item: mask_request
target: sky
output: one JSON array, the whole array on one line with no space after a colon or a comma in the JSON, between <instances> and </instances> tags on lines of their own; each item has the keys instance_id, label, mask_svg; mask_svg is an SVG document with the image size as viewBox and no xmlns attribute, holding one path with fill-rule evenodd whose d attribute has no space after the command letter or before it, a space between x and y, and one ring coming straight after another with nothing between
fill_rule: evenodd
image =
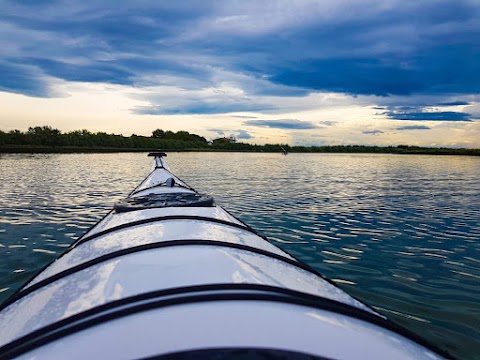
<instances>
[{"instance_id":1,"label":"sky","mask_svg":"<svg viewBox=\"0 0 480 360\"><path fill-rule=\"evenodd\" d=\"M223 136L234 136L240 141L259 144L280 143L295 145L408 145L480 148L480 0L315 0L186 0L182 1L142 0L0 0L0 129L6 131L46 125L65 131L84 129L127 135L149 135L157 128L174 131L185 130L212 139Z\"/></svg>"}]
</instances>

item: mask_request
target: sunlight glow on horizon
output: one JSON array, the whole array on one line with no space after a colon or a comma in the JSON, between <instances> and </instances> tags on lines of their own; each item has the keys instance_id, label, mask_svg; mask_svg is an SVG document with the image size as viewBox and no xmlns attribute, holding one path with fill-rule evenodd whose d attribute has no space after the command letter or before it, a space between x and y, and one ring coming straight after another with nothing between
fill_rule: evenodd
<instances>
[{"instance_id":1,"label":"sunlight glow on horizon","mask_svg":"<svg viewBox=\"0 0 480 360\"><path fill-rule=\"evenodd\" d=\"M149 136L157 128L174 131L185 130L211 139L222 136L235 136L240 141L256 144L283 143L294 145L406 145L480 148L480 44L479 29L480 4L468 0L448 1L440 3L418 2L406 8L401 0L392 0L387 7L375 0L356 2L348 0L290 2L286 0L247 2L226 1L203 4L187 0L181 4L145 1L140 8L136 2L127 0L121 3L69 2L65 0L19 3L12 0L5 0L2 5L5 16L1 18L0 91L0 131L48 125L65 132L84 129L94 132Z\"/></svg>"}]
</instances>

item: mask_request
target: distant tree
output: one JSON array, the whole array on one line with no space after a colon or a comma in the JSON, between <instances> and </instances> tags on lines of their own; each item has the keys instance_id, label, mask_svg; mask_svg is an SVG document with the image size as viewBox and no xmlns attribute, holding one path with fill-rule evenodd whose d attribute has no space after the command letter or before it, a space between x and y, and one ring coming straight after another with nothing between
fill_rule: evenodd
<instances>
[{"instance_id":1,"label":"distant tree","mask_svg":"<svg viewBox=\"0 0 480 360\"><path fill-rule=\"evenodd\" d=\"M169 130L168 129L165 133L165 139L170 140L174 140L175 138L175 133Z\"/></svg>"},{"instance_id":2,"label":"distant tree","mask_svg":"<svg viewBox=\"0 0 480 360\"><path fill-rule=\"evenodd\" d=\"M194 134L190 134L190 141L194 141L199 142L204 144L202 145L206 145L207 143L207 139L204 137Z\"/></svg>"},{"instance_id":3,"label":"distant tree","mask_svg":"<svg viewBox=\"0 0 480 360\"><path fill-rule=\"evenodd\" d=\"M10 130L8 134L8 143L12 144L23 145L27 144L27 135L19 130Z\"/></svg>"},{"instance_id":4,"label":"distant tree","mask_svg":"<svg viewBox=\"0 0 480 360\"><path fill-rule=\"evenodd\" d=\"M61 145L61 134L60 130L53 128L49 126L39 126L35 127L29 127L26 135L30 143L35 145L50 146L57 146Z\"/></svg>"},{"instance_id":5,"label":"distant tree","mask_svg":"<svg viewBox=\"0 0 480 360\"><path fill-rule=\"evenodd\" d=\"M192 134L187 131L182 131L174 132L169 130L165 131L157 129L152 132L152 138L158 139L171 140L179 141L184 142L193 142L197 143L196 147L202 147L207 146L207 141L205 138L195 134ZM174 145L178 148L179 144ZM186 145L182 145L182 147L184 146Z\"/></svg>"},{"instance_id":6,"label":"distant tree","mask_svg":"<svg viewBox=\"0 0 480 360\"><path fill-rule=\"evenodd\" d=\"M164 131L160 129L157 129L152 132L152 136L153 138L164 139L165 137L165 133Z\"/></svg>"},{"instance_id":7,"label":"distant tree","mask_svg":"<svg viewBox=\"0 0 480 360\"><path fill-rule=\"evenodd\" d=\"M0 145L3 145L7 143L7 137L8 137L7 133L4 132L0 130Z\"/></svg>"},{"instance_id":8,"label":"distant tree","mask_svg":"<svg viewBox=\"0 0 480 360\"><path fill-rule=\"evenodd\" d=\"M188 141L190 137L190 133L186 131L179 131L175 133L175 139L181 141Z\"/></svg>"}]
</instances>

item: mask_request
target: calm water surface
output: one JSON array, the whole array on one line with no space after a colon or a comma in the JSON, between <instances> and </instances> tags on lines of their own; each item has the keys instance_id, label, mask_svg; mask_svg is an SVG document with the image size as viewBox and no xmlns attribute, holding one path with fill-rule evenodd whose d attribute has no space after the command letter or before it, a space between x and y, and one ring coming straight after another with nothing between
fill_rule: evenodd
<instances>
[{"instance_id":1,"label":"calm water surface","mask_svg":"<svg viewBox=\"0 0 480 360\"><path fill-rule=\"evenodd\" d=\"M480 159L475 157L353 154L290 154L186 153L170 153L168 159L173 172L198 190L213 195L218 203L271 239L278 245L334 280L344 289L394 320L462 359L480 358L480 220ZM150 171L151 159L141 153L123 154L60 154L30 155L18 154L0 155L0 301L4 300L41 268L65 251L69 245L111 209L113 203L127 195Z\"/></svg>"}]
</instances>

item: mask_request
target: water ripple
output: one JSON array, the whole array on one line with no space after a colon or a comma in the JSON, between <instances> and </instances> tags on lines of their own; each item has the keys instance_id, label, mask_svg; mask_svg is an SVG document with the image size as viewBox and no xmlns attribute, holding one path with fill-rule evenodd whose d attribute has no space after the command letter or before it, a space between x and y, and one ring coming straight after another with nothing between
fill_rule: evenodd
<instances>
[{"instance_id":1,"label":"water ripple","mask_svg":"<svg viewBox=\"0 0 480 360\"><path fill-rule=\"evenodd\" d=\"M446 157L355 154L292 154L286 157L278 154L171 153L168 158L173 171L197 190L214 196L216 201L278 245L335 281L347 291L411 330L420 334L460 358L469 359L480 353L480 201L480 158L447 156ZM66 155L0 155L0 301L5 298L47 263L54 259L109 210L114 202L129 193L150 169L150 160L143 154L70 154Z\"/></svg>"}]
</instances>

